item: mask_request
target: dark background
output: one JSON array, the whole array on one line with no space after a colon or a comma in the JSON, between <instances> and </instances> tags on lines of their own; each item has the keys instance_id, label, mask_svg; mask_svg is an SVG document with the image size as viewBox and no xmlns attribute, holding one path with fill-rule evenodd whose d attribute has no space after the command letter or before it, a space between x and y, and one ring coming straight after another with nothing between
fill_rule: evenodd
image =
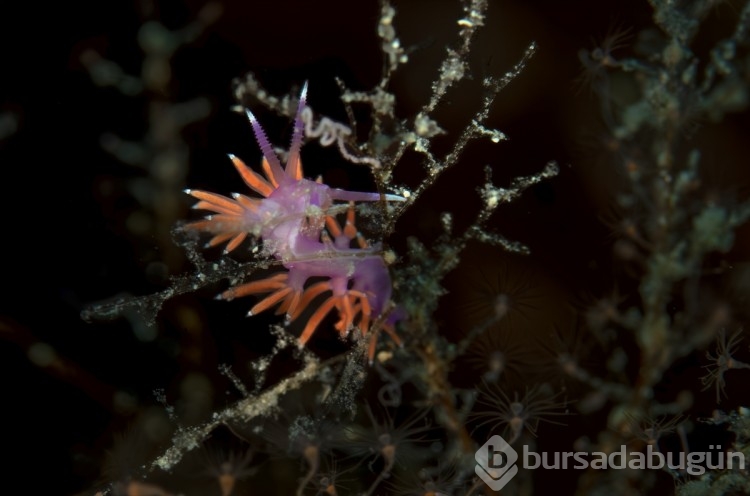
<instances>
[{"instance_id":1,"label":"dark background","mask_svg":"<svg viewBox=\"0 0 750 496\"><path fill-rule=\"evenodd\" d=\"M216 365L237 359L237 343L253 344L239 320L247 305L225 306L212 301L213 287L181 301L209 326L190 342L197 354L188 358L174 313L168 308L157 336L145 340L136 338L129 321L84 323L79 314L87 304L121 294L147 294L164 287L168 275L190 271L179 250L164 243L169 229L152 222L134 233L133 222L153 214L132 193L146 171L123 164L101 148L102 136L109 132L137 142L148 130L150 101L182 102L205 97L211 111L202 119L183 127L175 141L187 142L189 170L179 190L188 186L229 194L238 184L225 154L231 152L251 159L257 153L246 122L232 111L232 80L252 70L272 93L285 94L309 80L309 103L318 111L343 119L333 79L339 76L352 88L366 90L378 83L383 65L375 30L380 9L375 1L327 1L221 2L222 16L171 57L172 77L163 92L129 97L93 83L80 57L91 49L136 77L142 72L143 52L136 41L139 28L150 18L175 31L195 19L204 4L196 1L167 1L150 4L117 0L110 2L61 2L43 6L27 1L5 5L1 41L0 111L14 116L15 131L0 140L4 213L2 248L3 297L0 301L0 382L7 484L20 484L26 494L69 494L86 489L98 477L103 454L138 409L154 404L153 390L175 388L188 369L200 370L221 385ZM519 203L499 209L493 223L506 237L528 243L538 264L575 300L580 294L610 290L611 229L603 222L621 178L606 162L597 98L580 80L582 70L577 51L588 49L614 29L639 29L651 23L646 1L490 1L487 24L474 43L472 70L474 77L505 72L534 40L540 49L520 78L499 96L488 124L508 134L510 142L468 151L465 161L445 176L402 223L391 244L401 250L407 234L428 241L437 233L437 211L452 210L464 222L476 212L475 189L488 162L494 166L496 184L540 170L549 159L561 164L561 176L529 192ZM399 97L398 113L408 117L426 102L446 45L457 43L456 21L462 15L456 1L395 1L397 33L412 60L396 76L391 90ZM706 162L721 160L717 184L732 185L739 198L747 181L747 115L730 116L721 128L693 138L705 149ZM461 129L477 96L470 80L451 93L438 115L449 131ZM307 175L322 174L334 185L367 187L367 176L335 161L331 167L311 165ZM711 13L710 22L717 30L733 23L737 2L728 2ZM288 123L260 110L273 141L288 134ZM58 360L44 368L28 359L39 351L39 342L55 348ZM744 262L750 238L744 229L730 257ZM113 405L118 390L137 402L131 410ZM187 198L174 211L175 221L190 217ZM235 323L222 331L222 316Z\"/></svg>"}]
</instances>

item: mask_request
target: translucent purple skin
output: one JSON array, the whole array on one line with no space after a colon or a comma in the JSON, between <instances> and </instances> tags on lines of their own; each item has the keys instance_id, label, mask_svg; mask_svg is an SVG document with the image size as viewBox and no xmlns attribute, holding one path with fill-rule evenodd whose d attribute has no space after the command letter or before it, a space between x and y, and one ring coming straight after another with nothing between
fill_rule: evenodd
<instances>
[{"instance_id":1,"label":"translucent purple skin","mask_svg":"<svg viewBox=\"0 0 750 496\"><path fill-rule=\"evenodd\" d=\"M261 222L262 227L260 233L266 247L289 271L289 285L296 290L302 290L306 281L312 277L330 277L334 295L341 296L351 289L366 293L374 316L379 316L391 296L391 282L389 273L379 252L381 246L377 245L367 248L350 248L350 239L342 235L331 243L323 243L320 238L325 213L333 204L333 199L339 199L338 190L306 179L302 179L282 185L262 201L258 212L247 212L249 223Z\"/></svg>"}]
</instances>

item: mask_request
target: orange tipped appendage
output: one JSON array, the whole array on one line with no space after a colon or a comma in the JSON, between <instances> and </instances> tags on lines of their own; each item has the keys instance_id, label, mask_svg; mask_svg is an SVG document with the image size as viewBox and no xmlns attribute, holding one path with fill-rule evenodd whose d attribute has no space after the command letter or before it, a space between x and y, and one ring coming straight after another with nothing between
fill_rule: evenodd
<instances>
[{"instance_id":1,"label":"orange tipped appendage","mask_svg":"<svg viewBox=\"0 0 750 496\"><path fill-rule=\"evenodd\" d=\"M217 214L208 216L204 219L188 223L185 228L213 233L214 235L205 246L213 247L228 241L225 253L236 250L247 237L250 227L246 213L258 210L252 199L245 197L241 202L237 198L231 199L217 194L204 191L186 189L186 193L199 200L192 208L202 210L206 210Z\"/></svg>"},{"instance_id":2,"label":"orange tipped appendage","mask_svg":"<svg viewBox=\"0 0 750 496\"><path fill-rule=\"evenodd\" d=\"M229 155L230 159L237 170L248 187L255 191L263 197L268 197L274 191L275 187L259 174L254 171L250 168L239 158L233 155Z\"/></svg>"},{"instance_id":3,"label":"orange tipped appendage","mask_svg":"<svg viewBox=\"0 0 750 496\"><path fill-rule=\"evenodd\" d=\"M338 248L348 248L352 240L356 239L359 248L363 249L370 248L366 240L356 228L354 203L350 201L346 214L346 219L344 227L342 228L336 218L330 215L326 216L325 221L326 229L335 242Z\"/></svg>"}]
</instances>

